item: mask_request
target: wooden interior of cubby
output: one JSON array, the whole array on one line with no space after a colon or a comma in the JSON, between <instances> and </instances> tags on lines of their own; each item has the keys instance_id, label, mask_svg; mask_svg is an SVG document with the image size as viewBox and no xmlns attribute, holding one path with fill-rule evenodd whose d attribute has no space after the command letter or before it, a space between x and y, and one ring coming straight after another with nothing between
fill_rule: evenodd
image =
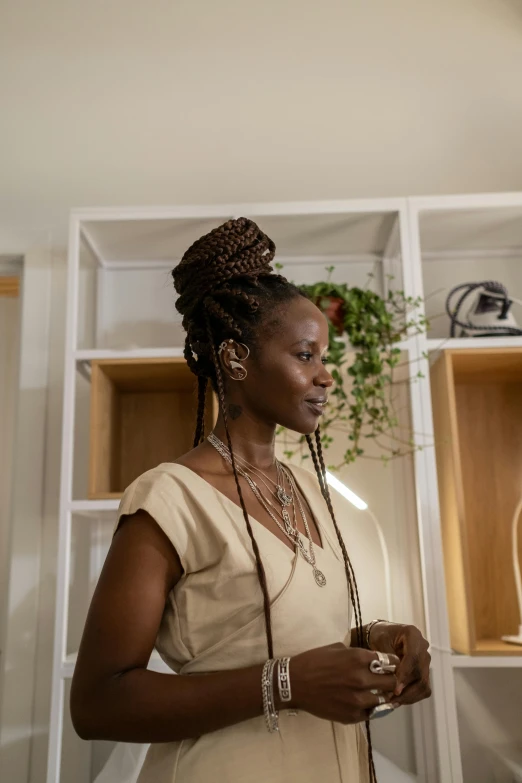
<instances>
[{"instance_id":1,"label":"wooden interior of cubby","mask_svg":"<svg viewBox=\"0 0 522 783\"><path fill-rule=\"evenodd\" d=\"M522 492L522 348L488 349L444 350L430 369L446 584L452 646L458 652L473 655L520 655L522 648L501 641L503 635L517 633L519 622L513 567L511 526L514 512ZM522 545L518 554L522 558Z\"/></svg>"},{"instance_id":2,"label":"wooden interior of cubby","mask_svg":"<svg viewBox=\"0 0 522 783\"><path fill-rule=\"evenodd\" d=\"M196 419L197 397L197 382L184 358L98 360L92 361L91 370L89 499L118 499L128 485L141 473L163 462L172 461L192 447ZM216 396L208 390L205 426L207 433L213 425L217 414Z\"/></svg>"},{"instance_id":3,"label":"wooden interior of cubby","mask_svg":"<svg viewBox=\"0 0 522 783\"><path fill-rule=\"evenodd\" d=\"M18 298L20 291L20 278L17 276L8 276L0 275L0 297Z\"/></svg>"}]
</instances>

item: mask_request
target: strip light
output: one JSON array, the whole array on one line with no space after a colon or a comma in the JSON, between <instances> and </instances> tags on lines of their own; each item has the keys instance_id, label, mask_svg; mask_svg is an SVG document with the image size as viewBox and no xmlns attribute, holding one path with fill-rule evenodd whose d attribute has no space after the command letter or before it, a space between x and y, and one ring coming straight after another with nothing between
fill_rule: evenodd
<instances>
[{"instance_id":1,"label":"strip light","mask_svg":"<svg viewBox=\"0 0 522 783\"><path fill-rule=\"evenodd\" d=\"M326 476L328 483L351 503L360 510L366 510L368 507L367 503L364 501L331 473L327 471Z\"/></svg>"}]
</instances>

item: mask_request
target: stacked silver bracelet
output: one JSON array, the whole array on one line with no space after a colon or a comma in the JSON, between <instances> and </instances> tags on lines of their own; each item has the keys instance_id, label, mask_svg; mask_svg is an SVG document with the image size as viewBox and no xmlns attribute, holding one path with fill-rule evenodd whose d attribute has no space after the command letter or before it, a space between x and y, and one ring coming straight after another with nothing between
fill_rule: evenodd
<instances>
[{"instance_id":1,"label":"stacked silver bracelet","mask_svg":"<svg viewBox=\"0 0 522 783\"><path fill-rule=\"evenodd\" d=\"M278 660L278 689L281 702L291 702L291 695L290 674L289 670L290 658L286 657Z\"/></svg>"},{"instance_id":2,"label":"stacked silver bracelet","mask_svg":"<svg viewBox=\"0 0 522 783\"><path fill-rule=\"evenodd\" d=\"M370 639L371 632L374 626L379 623L383 623L389 622L382 619L378 619L374 620L367 624L366 629L366 646L368 650L372 650Z\"/></svg>"},{"instance_id":3,"label":"stacked silver bracelet","mask_svg":"<svg viewBox=\"0 0 522 783\"><path fill-rule=\"evenodd\" d=\"M271 733L279 731L279 715L275 708L274 693L274 671L277 665L277 676L279 696L281 703L290 702L292 698L291 692L290 673L290 657L285 657L278 659L269 659L264 665L262 675L262 685L263 707L265 719L268 731ZM288 714L295 715L298 714L293 710Z\"/></svg>"},{"instance_id":4,"label":"stacked silver bracelet","mask_svg":"<svg viewBox=\"0 0 522 783\"><path fill-rule=\"evenodd\" d=\"M279 717L275 708L273 686L273 674L276 663L276 659L268 659L264 665L262 675L262 690L264 714L267 728L270 733L279 731Z\"/></svg>"}]
</instances>

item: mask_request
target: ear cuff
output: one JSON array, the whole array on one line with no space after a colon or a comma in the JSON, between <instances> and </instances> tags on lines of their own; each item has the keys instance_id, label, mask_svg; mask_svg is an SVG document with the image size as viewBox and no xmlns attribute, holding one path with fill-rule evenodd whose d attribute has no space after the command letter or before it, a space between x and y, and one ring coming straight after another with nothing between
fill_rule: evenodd
<instances>
[{"instance_id":1,"label":"ear cuff","mask_svg":"<svg viewBox=\"0 0 522 783\"><path fill-rule=\"evenodd\" d=\"M230 366L237 373L233 376L230 376L232 380L244 380L247 375L247 370L239 363L247 359L250 354L249 347L242 343L238 344L245 349L246 355L242 357L238 356L234 347L232 347L233 339L228 339L230 340L221 342L218 349L218 354L221 354L225 349L229 348L229 354Z\"/></svg>"}]
</instances>

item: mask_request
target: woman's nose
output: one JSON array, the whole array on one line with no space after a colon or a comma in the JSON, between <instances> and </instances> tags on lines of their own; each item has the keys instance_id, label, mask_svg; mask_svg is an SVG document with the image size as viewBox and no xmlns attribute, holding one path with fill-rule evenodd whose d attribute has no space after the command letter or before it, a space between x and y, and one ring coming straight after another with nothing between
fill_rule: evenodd
<instances>
[{"instance_id":1,"label":"woman's nose","mask_svg":"<svg viewBox=\"0 0 522 783\"><path fill-rule=\"evenodd\" d=\"M333 378L329 371L326 369L325 365L322 365L322 370L318 375L316 379L316 384L327 388L332 386L334 382Z\"/></svg>"}]
</instances>

